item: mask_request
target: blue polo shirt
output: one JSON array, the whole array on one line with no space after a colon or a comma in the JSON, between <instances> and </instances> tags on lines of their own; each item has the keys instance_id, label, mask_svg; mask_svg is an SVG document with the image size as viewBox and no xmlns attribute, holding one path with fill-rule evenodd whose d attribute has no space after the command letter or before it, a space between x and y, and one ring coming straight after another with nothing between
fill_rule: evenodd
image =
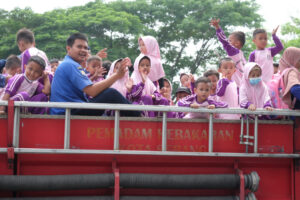
<instances>
[{"instance_id":1,"label":"blue polo shirt","mask_svg":"<svg viewBox=\"0 0 300 200\"><path fill-rule=\"evenodd\" d=\"M86 96L83 91L84 88L88 86L93 84L87 76L82 66L71 58L68 54L64 59L62 63L57 67L52 83L51 87L51 91L50 102L87 102ZM50 108L50 114L64 114L66 109L57 108Z\"/></svg>"}]
</instances>

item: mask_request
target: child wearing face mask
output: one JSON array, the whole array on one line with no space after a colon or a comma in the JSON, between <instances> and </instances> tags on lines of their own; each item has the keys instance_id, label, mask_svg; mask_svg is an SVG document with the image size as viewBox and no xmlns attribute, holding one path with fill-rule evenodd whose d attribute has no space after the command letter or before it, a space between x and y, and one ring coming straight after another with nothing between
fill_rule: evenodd
<instances>
[{"instance_id":1,"label":"child wearing face mask","mask_svg":"<svg viewBox=\"0 0 300 200\"><path fill-rule=\"evenodd\" d=\"M37 56L32 56L28 61L27 65L25 65L25 73L16 75L10 79L5 89L5 93L1 100L28 101L48 101L48 96L50 93L51 88L49 79L48 74L44 73L46 65L45 61L41 57ZM44 108L28 108L28 112L35 114L44 114L47 110ZM5 107L1 105L0 109L0 113L5 113ZM43 84L38 81L42 76ZM27 112L27 110L24 111Z\"/></svg>"},{"instance_id":2,"label":"child wearing face mask","mask_svg":"<svg viewBox=\"0 0 300 200\"><path fill-rule=\"evenodd\" d=\"M262 80L266 83L267 83L271 80L274 73L273 61L273 57L277 54L283 49L283 45L279 39L276 35L276 33L278 29L278 26L277 28L273 30L272 34L273 40L276 46L272 47L266 48L267 44L267 32L263 29L256 29L253 33L253 41L256 46L256 50L255 50L250 54L249 58L249 62L254 62L258 64L261 68L262 70Z\"/></svg>"},{"instance_id":3,"label":"child wearing face mask","mask_svg":"<svg viewBox=\"0 0 300 200\"><path fill-rule=\"evenodd\" d=\"M262 70L260 66L256 63L252 62L245 64L245 67L243 79L242 84L240 90L240 107L243 108L248 109L252 111L256 110L258 108L264 108L267 110L272 111L273 109L271 103L271 101L266 84L262 81Z\"/></svg>"}]
</instances>

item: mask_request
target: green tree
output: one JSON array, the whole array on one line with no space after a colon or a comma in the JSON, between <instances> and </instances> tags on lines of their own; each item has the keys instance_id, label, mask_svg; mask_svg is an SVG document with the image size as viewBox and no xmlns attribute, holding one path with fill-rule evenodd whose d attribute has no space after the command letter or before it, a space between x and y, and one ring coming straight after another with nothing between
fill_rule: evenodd
<instances>
[{"instance_id":1,"label":"green tree","mask_svg":"<svg viewBox=\"0 0 300 200\"><path fill-rule=\"evenodd\" d=\"M292 22L286 23L282 28L282 34L288 37L288 40L284 42L284 47L286 48L290 46L300 47L300 18L292 17L291 18Z\"/></svg>"}]
</instances>

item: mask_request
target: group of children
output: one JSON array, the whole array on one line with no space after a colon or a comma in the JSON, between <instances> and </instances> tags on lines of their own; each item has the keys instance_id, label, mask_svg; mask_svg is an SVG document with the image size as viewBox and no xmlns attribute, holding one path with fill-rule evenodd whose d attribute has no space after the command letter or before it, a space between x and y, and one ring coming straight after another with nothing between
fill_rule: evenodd
<instances>
[{"instance_id":1,"label":"group of children","mask_svg":"<svg viewBox=\"0 0 300 200\"><path fill-rule=\"evenodd\" d=\"M256 29L253 34L253 41L257 48L250 54L248 63L246 60L241 49L245 43L245 34L242 32L235 32L231 33L228 39L219 25L219 20L213 19L210 23L216 30L217 37L222 44L228 56L222 59L219 64L218 71L214 70L208 70L203 76L195 80L193 75L182 73L180 77L181 86L177 89L175 102L173 102L172 95L172 83L166 78L161 59L159 45L156 39L151 36L146 36L138 38L138 42L140 49L140 54L135 60L133 67L129 58L117 59L111 63L102 61L107 55L106 50L101 50L95 55L88 55L83 63L79 63L86 71L90 80L94 83L99 82L116 73L122 62L128 63L129 69L122 78L113 83L110 87L117 90L126 98L134 104L143 105L172 105L196 108L237 108L239 107L251 110L256 110L256 108L264 108L271 111L274 106L272 103L269 93L268 85L274 76L273 57L283 49L282 45L276 34L278 27L273 31L272 36L276 46L270 48L266 48L267 42L267 34L265 30L261 29ZM48 101L50 93L51 83L57 67L59 67L59 61L55 59L49 62L45 53L35 47L35 42L33 33L27 29L20 29L17 34L17 42L19 49L22 53L20 56L9 56L6 61L4 74L0 75L3 83L0 90L1 100L32 101ZM169 118L207 118L206 114L196 112L190 113L174 113L170 112L167 114ZM240 115L234 114L219 114L214 116L221 119L240 119ZM47 113L47 110L42 108L29 108L27 112L38 114ZM145 111L141 114L146 117L154 117L162 115L158 112ZM0 113L5 113L5 106L0 106ZM108 116L112 112L106 112Z\"/></svg>"}]
</instances>

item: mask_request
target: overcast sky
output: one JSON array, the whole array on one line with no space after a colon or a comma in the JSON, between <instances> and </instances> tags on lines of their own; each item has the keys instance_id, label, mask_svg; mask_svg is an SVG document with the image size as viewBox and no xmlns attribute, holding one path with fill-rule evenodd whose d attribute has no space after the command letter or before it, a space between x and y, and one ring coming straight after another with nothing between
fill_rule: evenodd
<instances>
[{"instance_id":1,"label":"overcast sky","mask_svg":"<svg viewBox=\"0 0 300 200\"><path fill-rule=\"evenodd\" d=\"M261 7L259 12L265 20L264 27L270 33L275 26L281 25L290 21L291 16L300 17L300 0L255 0ZM0 8L9 11L16 7L23 8L27 7L31 7L34 12L42 13L48 11L52 10L56 8L69 8L69 7L82 5L94 0L47 0L49 1L41 0L9 0L5 1L1 1ZM107 0L105 1L111 1Z\"/></svg>"}]
</instances>

